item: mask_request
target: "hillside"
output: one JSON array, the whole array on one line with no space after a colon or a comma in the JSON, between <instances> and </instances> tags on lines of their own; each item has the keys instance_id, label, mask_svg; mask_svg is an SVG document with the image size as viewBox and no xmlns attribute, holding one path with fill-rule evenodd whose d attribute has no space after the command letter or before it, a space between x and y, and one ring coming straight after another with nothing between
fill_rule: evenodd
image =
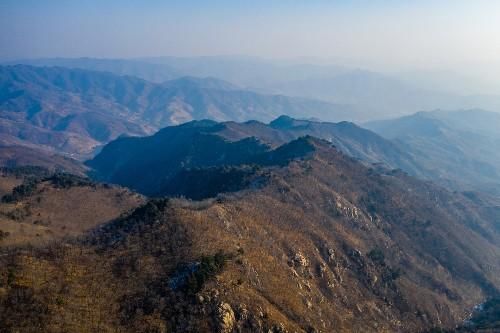
<instances>
[{"instance_id":1,"label":"hillside","mask_svg":"<svg viewBox=\"0 0 500 333\"><path fill-rule=\"evenodd\" d=\"M319 116L329 119L346 118L349 114L349 107L311 100L274 95L264 95L240 89L226 82L211 78L200 79L186 77L162 83L154 83L130 76L120 76L111 73L58 67L35 67L22 65L0 67L0 144L34 146L81 158L90 157L96 148L122 135L132 136L149 134L158 129L168 125L177 124L195 119L233 120L238 121L253 119L268 121L282 114L303 117Z\"/></svg>"},{"instance_id":2,"label":"hillside","mask_svg":"<svg viewBox=\"0 0 500 333\"><path fill-rule=\"evenodd\" d=\"M114 219L143 203L142 197L122 188L112 187L94 183L79 177L65 174L53 174L49 171L42 168L5 168L0 171L0 247L26 245L42 245L54 240L70 236L76 236L99 225Z\"/></svg>"},{"instance_id":3,"label":"hillside","mask_svg":"<svg viewBox=\"0 0 500 333\"><path fill-rule=\"evenodd\" d=\"M180 126L167 127L151 137L137 138L123 138L110 143L92 160L86 163L95 170L97 176L101 179L133 188L148 195L166 193L156 187L165 187L171 177L183 169L232 164L228 159L250 159L243 152L251 151L257 154L307 135L327 140L343 152L374 168L400 169L417 178L432 181L453 190L485 192L498 197L500 189L500 154L495 148L500 141L500 136L496 124L500 119L496 113L467 112L457 113L438 112L434 113L422 113L392 121L382 121L363 125L375 131L370 131L348 122L334 123L298 120L284 115L267 124L255 121L218 123L209 121L188 123ZM207 147L225 145L239 146L246 146L238 157L240 147L234 149L235 156L229 157L218 151L211 151L215 155L207 159ZM151 170L146 173L139 170Z\"/></svg>"},{"instance_id":4,"label":"hillside","mask_svg":"<svg viewBox=\"0 0 500 333\"><path fill-rule=\"evenodd\" d=\"M0 167L11 167L38 166L54 171L63 171L78 175L83 175L88 169L81 163L73 159L49 152L34 148L31 148L23 146L0 146Z\"/></svg>"},{"instance_id":5,"label":"hillside","mask_svg":"<svg viewBox=\"0 0 500 333\"><path fill-rule=\"evenodd\" d=\"M487 191L496 195L500 194L500 152L496 148L500 142L500 114L478 110L454 111L448 111L420 112L411 116L391 120L374 122L363 125L384 137L399 144L403 150L407 151L428 170L428 178L445 183L459 184L461 188Z\"/></svg>"},{"instance_id":6,"label":"hillside","mask_svg":"<svg viewBox=\"0 0 500 333\"><path fill-rule=\"evenodd\" d=\"M287 116L280 116L267 125L257 122L248 122L241 124L230 122L224 124L218 134L230 140L236 140L253 136L273 147L307 135L327 140L348 155L367 163L382 164L388 167L404 169L408 172L416 174L423 171L417 169L416 163L405 151L401 150L393 143L370 131L364 129L353 123L344 121L337 123L302 120L295 119Z\"/></svg>"},{"instance_id":7,"label":"hillside","mask_svg":"<svg viewBox=\"0 0 500 333\"><path fill-rule=\"evenodd\" d=\"M253 162L260 168L260 184L253 182L233 193L202 201L175 199L152 200L132 213L94 230L84 239L70 241L44 249L27 251L20 249L0 258L0 305L0 324L5 331L19 331L184 332L419 332L436 326L451 328L465 320L476 304L497 293L500 286L499 243L499 228L488 215L489 210L479 198L472 199L411 178L400 172L381 172L368 168L341 153L327 142L309 137L293 141L283 147L264 152L272 157Z\"/></svg>"},{"instance_id":8,"label":"hillside","mask_svg":"<svg viewBox=\"0 0 500 333\"><path fill-rule=\"evenodd\" d=\"M403 168L414 173L423 172L408 154L389 141L369 131L363 129L351 123L323 123L297 120L284 116L268 124L253 121L242 123L231 122L221 123L210 121L195 121L177 126L166 127L152 136L140 138L121 138L106 145L98 155L87 163L93 170L93 175L99 179L129 187L147 195L160 195L171 194L171 180L180 172L194 168L219 167L243 164L257 164L264 160L270 161L268 155L271 149L303 136L310 135L328 140L344 152L368 164L376 163L389 168Z\"/></svg>"}]
</instances>

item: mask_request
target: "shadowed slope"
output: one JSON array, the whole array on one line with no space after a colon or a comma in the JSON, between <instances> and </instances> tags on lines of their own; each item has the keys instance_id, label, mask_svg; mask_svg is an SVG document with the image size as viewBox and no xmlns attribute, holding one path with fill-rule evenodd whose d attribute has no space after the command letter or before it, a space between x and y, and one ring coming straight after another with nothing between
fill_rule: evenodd
<instances>
[{"instance_id":1,"label":"shadowed slope","mask_svg":"<svg viewBox=\"0 0 500 333\"><path fill-rule=\"evenodd\" d=\"M312 135L329 141L346 153L368 164L378 163L390 168L402 168L416 174L423 172L415 162L395 145L375 134L350 123L323 123L297 120L283 116L268 125L254 121L243 123L228 122L218 123L211 121L197 121L178 126L168 127L149 137L139 138L121 138L105 146L99 155L86 163L94 169L96 178L131 187L143 193L150 195L169 194L168 183L179 171L187 169L261 163L262 159L271 157L268 153L280 146L304 136Z\"/></svg>"}]
</instances>

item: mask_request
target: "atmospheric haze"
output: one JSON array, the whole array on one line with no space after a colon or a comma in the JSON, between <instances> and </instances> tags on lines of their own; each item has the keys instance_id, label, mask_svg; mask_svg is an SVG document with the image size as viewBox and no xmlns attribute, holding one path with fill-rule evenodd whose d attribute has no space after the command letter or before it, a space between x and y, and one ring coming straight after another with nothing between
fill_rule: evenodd
<instances>
[{"instance_id":1,"label":"atmospheric haze","mask_svg":"<svg viewBox=\"0 0 500 333\"><path fill-rule=\"evenodd\" d=\"M23 58L52 57L92 57L125 58L166 55L183 56L222 55L248 55L269 58L353 66L388 72L396 72L412 78L421 76L422 70L437 77L450 76L474 80L470 93L494 93L498 87L496 78L500 73L500 43L498 37L500 30L500 3L492 1L390 1L386 0L364 1L229 1L225 0L209 1L190 0L186 1L100 1L94 0L82 2L56 0L45 2L30 0L4 0L0 5L0 58L5 60Z\"/></svg>"}]
</instances>

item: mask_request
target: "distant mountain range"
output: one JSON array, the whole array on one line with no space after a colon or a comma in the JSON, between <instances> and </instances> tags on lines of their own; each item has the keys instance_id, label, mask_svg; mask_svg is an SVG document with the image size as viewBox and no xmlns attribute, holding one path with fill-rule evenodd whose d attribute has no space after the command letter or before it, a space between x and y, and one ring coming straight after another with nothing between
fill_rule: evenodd
<instances>
[{"instance_id":1,"label":"distant mountain range","mask_svg":"<svg viewBox=\"0 0 500 333\"><path fill-rule=\"evenodd\" d=\"M480 108L496 111L500 109L500 96L483 94L476 91L468 94L461 89L453 91L451 82L456 77L446 80L446 74L416 73L409 75L389 75L362 69L330 65L319 65L281 62L249 57L238 57L165 57L134 59L133 60L80 58L67 59L63 58L22 60L11 62L43 66L60 66L105 71L136 76L152 81L159 82L184 76L215 77L234 83L241 87L264 93L281 94L291 96L318 99L337 104L351 105L353 112L350 117L342 120L366 121L411 114L422 110L443 109ZM459 82L466 87L468 82ZM445 82L440 85L434 81ZM319 118L323 120L332 120L325 118ZM478 84L468 84L474 86Z\"/></svg>"},{"instance_id":2,"label":"distant mountain range","mask_svg":"<svg viewBox=\"0 0 500 333\"><path fill-rule=\"evenodd\" d=\"M350 107L311 100L274 95L265 95L240 89L229 83L211 78L202 79L187 77L161 83L154 83L130 76L121 76L110 73L58 67L38 67L18 65L0 67L0 143L4 145L33 145L79 157L90 155L95 148L121 135L144 135L166 126L196 119L233 120L242 121L252 119L268 121L282 114L287 114L297 117L319 117L331 119L349 118Z\"/></svg>"},{"instance_id":3,"label":"distant mountain range","mask_svg":"<svg viewBox=\"0 0 500 333\"><path fill-rule=\"evenodd\" d=\"M38 65L61 63L74 68L29 66L21 65L0 67L0 145L9 147L22 146L47 154L60 153L83 160L90 157L104 145L120 136L140 136L149 135L166 126L178 124L193 120L208 119L219 121L235 121L225 135L236 138L255 136L269 146L277 146L301 135L312 135L332 141L345 152L368 163L382 163L392 168L400 168L415 176L459 189L481 189L498 195L500 180L499 154L494 148L498 143L498 114L478 111L419 113L396 120L366 123L366 127L389 139L382 142L380 137L368 132L360 133L359 129L347 123L333 125L282 119L269 126L257 123L237 124L249 120L268 122L283 114L298 118L311 118L337 120L356 118L358 114L355 106L339 105L307 99L262 94L242 89L238 85L214 78L183 77L161 83L155 83L131 76L116 75L111 72L135 74L130 68L140 69L145 60L123 61L91 59L55 59L38 61ZM330 67L323 74L314 66L303 66L288 79L312 76L325 81L321 86L308 85L304 89L319 92L324 88L326 96L332 84L337 87L335 91L344 96L367 84L378 91L363 103L383 94L389 100L390 92L403 89L395 79L387 87L388 80L378 74ZM212 74L216 71L236 74L243 64L248 80L253 67L256 75L263 75L264 68L277 75L286 75L274 65L247 60L230 61L222 66L217 58L192 59L162 58L144 64L169 68L172 77L183 71ZM404 103L413 98L428 102L428 98L409 89L399 101ZM352 103L365 97L357 93L342 102ZM286 125L288 120L294 123L293 130L273 127ZM99 72L75 67L92 68L109 71ZM340 132L344 140L335 141Z\"/></svg>"},{"instance_id":4,"label":"distant mountain range","mask_svg":"<svg viewBox=\"0 0 500 333\"><path fill-rule=\"evenodd\" d=\"M500 152L498 148L500 144L500 114L478 110L422 112L409 116L391 120L373 122L364 124L365 127L398 144L401 149L408 152L427 170L429 178L444 183L450 181L463 187L468 188L485 190L491 193L500 194Z\"/></svg>"},{"instance_id":5,"label":"distant mountain range","mask_svg":"<svg viewBox=\"0 0 500 333\"><path fill-rule=\"evenodd\" d=\"M47 58L45 59L27 59L8 62L3 65L13 65L22 64L41 67L62 67L74 69L81 69L93 71L109 72L117 75L132 76L153 82L160 83L183 76L183 75L167 65L151 63L137 60L113 59L85 58Z\"/></svg>"}]
</instances>

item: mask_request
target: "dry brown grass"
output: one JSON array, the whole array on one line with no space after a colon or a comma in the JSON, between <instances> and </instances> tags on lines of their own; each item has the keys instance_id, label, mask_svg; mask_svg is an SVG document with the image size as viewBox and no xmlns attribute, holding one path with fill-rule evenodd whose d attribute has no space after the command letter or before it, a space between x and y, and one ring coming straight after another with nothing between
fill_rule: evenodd
<instances>
[{"instance_id":1,"label":"dry brown grass","mask_svg":"<svg viewBox=\"0 0 500 333\"><path fill-rule=\"evenodd\" d=\"M19 201L11 203L0 203L0 230L10 234L0 241L0 246L16 246L26 244L37 245L46 244L55 239L79 235L99 225L112 220L142 204L144 200L141 196L122 188L101 186L76 186L68 188L56 188L48 182L39 183L34 194ZM0 181L2 188L11 189L22 181L12 176L4 176Z\"/></svg>"},{"instance_id":2,"label":"dry brown grass","mask_svg":"<svg viewBox=\"0 0 500 333\"><path fill-rule=\"evenodd\" d=\"M0 173L0 197L1 197L7 194L11 193L12 189L16 186L20 185L22 183L22 179L17 178L10 175Z\"/></svg>"},{"instance_id":3,"label":"dry brown grass","mask_svg":"<svg viewBox=\"0 0 500 333\"><path fill-rule=\"evenodd\" d=\"M481 207L463 197L401 175L380 175L319 144L316 155L310 160L292 162L288 167L271 169L270 182L262 189L245 191L200 203L181 200L154 201L130 215L105 226L86 241L54 246L52 250L40 249L0 258L0 304L6 304L22 288L33 293L32 298L16 300L25 307L14 312L25 316L10 324L8 331L39 325L39 331L62 332L69 330L80 332L100 331L135 332L217 332L218 322L215 310L220 302L229 303L235 313L235 332L271 332L282 324L289 332L416 332L434 326L452 327L466 318L469 310L500 285L499 236L494 227L482 214ZM170 288L168 282L183 264L192 263L221 251L232 255L221 274L211 277L195 295L183 290ZM385 259L376 263L367 254L374 249L381 249ZM64 198L53 193L54 201L47 201L51 207ZM58 204L66 210L78 209L70 203ZM36 306L46 309L41 318L37 317ZM75 199L91 193L74 192ZM399 268L401 276L391 275ZM307 261L297 260L298 255Z\"/></svg>"}]
</instances>

